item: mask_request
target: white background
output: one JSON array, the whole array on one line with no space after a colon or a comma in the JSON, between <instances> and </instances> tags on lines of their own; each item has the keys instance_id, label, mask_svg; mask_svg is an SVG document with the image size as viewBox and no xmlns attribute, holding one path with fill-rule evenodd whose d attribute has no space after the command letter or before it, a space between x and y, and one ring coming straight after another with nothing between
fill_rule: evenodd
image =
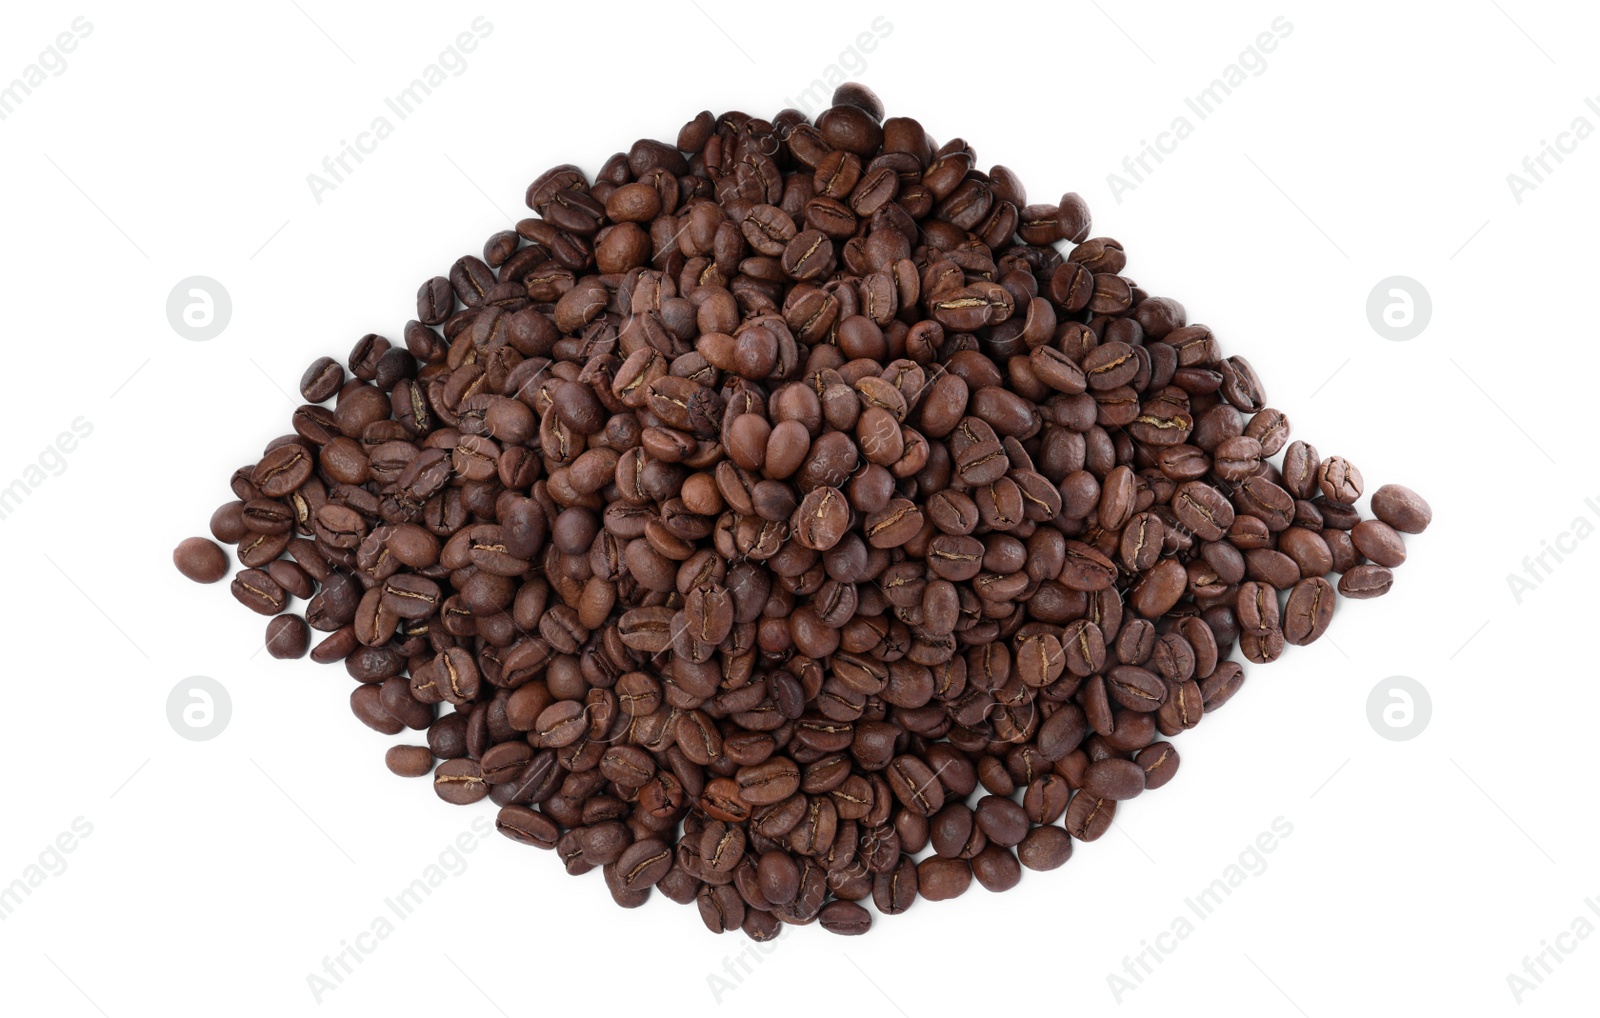
<instances>
[{"instance_id":1,"label":"white background","mask_svg":"<svg viewBox=\"0 0 1600 1018\"><path fill-rule=\"evenodd\" d=\"M271 1L256 5L12 5L0 36L0 82L19 73L81 14L93 31L0 125L0 254L10 351L0 485L19 477L78 416L94 430L0 526L6 573L7 768L0 887L19 877L80 816L93 830L0 925L0 977L10 1014L375 1014L380 1007L532 1016L595 997L664 1014L809 1011L806 994L844 994L852 1012L944 1014L985 1001L1047 1013L1444 1014L1577 1014L1600 994L1600 937L1560 939L1573 953L1519 1003L1506 978L1600 903L1590 740L1600 701L1590 640L1600 541L1583 541L1518 603L1506 577L1600 508L1593 444L1595 229L1600 140L1587 139L1518 203L1505 179L1580 115L1597 127L1596 19L1564 4L1504 0L1443 7L1141 4L988 5L949 19L929 4L806 5L817 19L746 3L372 5ZM957 135L1019 173L1036 202L1079 190L1144 287L1176 298L1254 365L1301 438L1430 498L1437 516L1384 600L1344 603L1327 639L1257 669L1229 707L1177 741L1185 762L1176 781L1125 806L1112 833L1011 893L924 904L854 940L794 929L758 954L741 934L712 937L692 910L659 898L631 913L612 905L599 875L569 879L551 856L472 830L494 807L455 808L383 769L385 739L352 719L344 670L257 656L263 619L173 572L169 551L229 497L227 476L286 428L302 367L374 330L398 340L419 283L521 216L524 186L547 165L571 160L591 170L640 135L668 139L701 108L771 115L839 62L941 141ZM319 204L305 181L481 14L494 28L453 76ZM306 982L464 831L468 862L318 1004ZM199 273L227 287L233 319L217 339L194 343L169 328L164 301L177 280ZM1432 294L1432 322L1410 342L1386 340L1367 322L1368 291L1392 274L1415 278ZM214 741L188 742L167 723L168 692L192 675L212 676L229 691L232 721ZM1432 722L1412 741L1383 739L1368 721L1368 694L1394 675L1413 677L1431 694ZM1293 33L1203 122L1184 107L1281 15ZM1203 922L1185 906L1281 816L1293 833ZM1194 133L1118 202L1106 177L1186 112ZM1119 1000L1107 978L1186 913L1196 928ZM880 15L891 31L870 54L843 54ZM728 958L740 982L713 994Z\"/></svg>"}]
</instances>

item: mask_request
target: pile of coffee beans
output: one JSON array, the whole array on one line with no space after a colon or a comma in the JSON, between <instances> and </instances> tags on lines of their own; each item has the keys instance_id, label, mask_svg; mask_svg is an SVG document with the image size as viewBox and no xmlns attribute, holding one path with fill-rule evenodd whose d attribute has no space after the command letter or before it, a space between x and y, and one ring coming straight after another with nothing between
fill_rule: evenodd
<instances>
[{"instance_id":1,"label":"pile of coffee beans","mask_svg":"<svg viewBox=\"0 0 1600 1018\"><path fill-rule=\"evenodd\" d=\"M381 734L427 733L387 752L392 772L431 779L448 803L495 802L501 833L556 853L570 874L601 869L613 899L631 908L660 893L697 907L707 927L768 940L787 922L856 935L886 914L1057 867L1108 829L1122 803L1172 780L1180 758L1169 740L1230 700L1245 678L1235 654L1262 664L1325 633L1339 599L1381 596L1431 509L1408 488L1380 487L1362 520L1357 467L1296 440L1253 369L1171 298L1150 295L1126 274L1123 245L1096 235L1081 197L1034 204L1006 166L981 170L965 141L936 142L915 119L888 117L869 89L846 84L818 117L699 113L671 144L642 139L589 175L569 164L539 174L525 197L535 214L422 285L402 346L367 334L342 363L324 356L305 370L293 430L236 473L210 531L237 551L233 596L265 617L270 654L313 659L346 667L355 716ZM221 547L191 537L173 555L184 576L211 583L228 571Z\"/></svg>"}]
</instances>

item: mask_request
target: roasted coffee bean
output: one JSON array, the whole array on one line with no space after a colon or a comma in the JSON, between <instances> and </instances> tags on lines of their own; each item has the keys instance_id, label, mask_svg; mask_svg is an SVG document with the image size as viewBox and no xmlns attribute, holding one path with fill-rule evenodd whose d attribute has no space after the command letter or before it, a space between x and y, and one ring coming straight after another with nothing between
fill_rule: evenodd
<instances>
[{"instance_id":1,"label":"roasted coffee bean","mask_svg":"<svg viewBox=\"0 0 1600 1018\"><path fill-rule=\"evenodd\" d=\"M1140 750L1135 756L1134 762L1144 774L1144 789L1151 790L1158 788L1170 781L1177 771L1179 760L1177 752L1169 742L1156 742Z\"/></svg>"},{"instance_id":2,"label":"roasted coffee bean","mask_svg":"<svg viewBox=\"0 0 1600 1018\"><path fill-rule=\"evenodd\" d=\"M1317 477L1319 486L1324 496L1328 501L1344 505L1351 505L1357 500L1362 492L1363 481L1360 473L1355 467L1342 457L1334 456L1323 460L1318 468Z\"/></svg>"},{"instance_id":3,"label":"roasted coffee bean","mask_svg":"<svg viewBox=\"0 0 1600 1018\"><path fill-rule=\"evenodd\" d=\"M1403 540L1395 528L1379 520L1363 520L1351 529L1350 536L1357 550L1377 565L1392 569L1402 564L1407 556Z\"/></svg>"},{"instance_id":4,"label":"roasted coffee bean","mask_svg":"<svg viewBox=\"0 0 1600 1018\"><path fill-rule=\"evenodd\" d=\"M1017 856L1007 848L991 843L975 856L970 863L974 877L981 886L992 892L1000 892L1012 889L1020 882L1022 874Z\"/></svg>"},{"instance_id":5,"label":"roasted coffee bean","mask_svg":"<svg viewBox=\"0 0 1600 1018\"><path fill-rule=\"evenodd\" d=\"M766 806L781 802L793 794L799 787L800 772L795 763L787 758L779 757L760 764L739 768L735 775L739 790L739 797L750 806Z\"/></svg>"},{"instance_id":6,"label":"roasted coffee bean","mask_svg":"<svg viewBox=\"0 0 1600 1018\"><path fill-rule=\"evenodd\" d=\"M1285 449L1281 473L1284 487L1296 498L1308 499L1314 496L1319 489L1318 474L1321 462L1315 448L1304 441L1296 440Z\"/></svg>"},{"instance_id":7,"label":"roasted coffee bean","mask_svg":"<svg viewBox=\"0 0 1600 1018\"><path fill-rule=\"evenodd\" d=\"M624 850L617 862L620 880L629 890L645 890L661 881L671 869L674 860L672 851L666 842L653 838L647 838L633 843Z\"/></svg>"},{"instance_id":8,"label":"roasted coffee bean","mask_svg":"<svg viewBox=\"0 0 1600 1018\"><path fill-rule=\"evenodd\" d=\"M1337 591L1344 596L1355 599L1367 599L1381 596L1389 591L1393 582L1393 575L1390 569L1376 565L1364 564L1351 567L1340 578Z\"/></svg>"},{"instance_id":9,"label":"roasted coffee bean","mask_svg":"<svg viewBox=\"0 0 1600 1018\"><path fill-rule=\"evenodd\" d=\"M1332 584L1319 575L1302 580L1293 587L1283 611L1283 632L1286 642L1296 645L1305 645L1315 641L1325 632L1332 619L1335 608L1335 590Z\"/></svg>"},{"instance_id":10,"label":"roasted coffee bean","mask_svg":"<svg viewBox=\"0 0 1600 1018\"><path fill-rule=\"evenodd\" d=\"M304 619L297 615L285 614L271 618L266 629L266 648L270 656L280 659L296 659L305 655L310 645L310 630Z\"/></svg>"},{"instance_id":11,"label":"roasted coffee bean","mask_svg":"<svg viewBox=\"0 0 1600 1018\"><path fill-rule=\"evenodd\" d=\"M338 393L345 380L344 368L333 358L324 356L319 358L308 367L302 376L300 383L300 391L303 398L314 404L323 403Z\"/></svg>"},{"instance_id":12,"label":"roasted coffee bean","mask_svg":"<svg viewBox=\"0 0 1600 1018\"><path fill-rule=\"evenodd\" d=\"M931 901L940 901L960 896L970 886L972 875L971 867L966 860L931 856L917 864L917 885L920 896Z\"/></svg>"},{"instance_id":13,"label":"roasted coffee bean","mask_svg":"<svg viewBox=\"0 0 1600 1018\"><path fill-rule=\"evenodd\" d=\"M275 448L268 452L251 472L250 481L263 496L274 498L286 496L301 486L311 477L314 467L313 459L309 451L298 443L289 443Z\"/></svg>"},{"instance_id":14,"label":"roasted coffee bean","mask_svg":"<svg viewBox=\"0 0 1600 1018\"><path fill-rule=\"evenodd\" d=\"M1276 592L1270 585L1250 580L1239 587L1235 607L1235 612L1241 632L1262 635L1278 628L1280 621L1280 610Z\"/></svg>"},{"instance_id":15,"label":"roasted coffee bean","mask_svg":"<svg viewBox=\"0 0 1600 1018\"><path fill-rule=\"evenodd\" d=\"M1401 485L1386 484L1375 491L1370 499L1374 515L1381 521L1400 533L1421 534L1432 520L1432 510L1428 503L1413 491Z\"/></svg>"},{"instance_id":16,"label":"roasted coffee bean","mask_svg":"<svg viewBox=\"0 0 1600 1018\"><path fill-rule=\"evenodd\" d=\"M887 866L876 870L873 879L873 900L879 911L886 915L897 915L909 909L918 896L918 866L910 857L902 854Z\"/></svg>"},{"instance_id":17,"label":"roasted coffee bean","mask_svg":"<svg viewBox=\"0 0 1600 1018\"><path fill-rule=\"evenodd\" d=\"M548 850L555 848L560 838L561 829L556 822L537 810L525 805L511 804L502 807L495 821L496 829L508 838L523 844Z\"/></svg>"},{"instance_id":18,"label":"roasted coffee bean","mask_svg":"<svg viewBox=\"0 0 1600 1018\"><path fill-rule=\"evenodd\" d=\"M1017 848L1017 856L1021 865L1036 871L1049 871L1060 867L1070 859L1072 850L1072 839L1067 831L1058 826L1047 825L1035 827Z\"/></svg>"},{"instance_id":19,"label":"roasted coffee bean","mask_svg":"<svg viewBox=\"0 0 1600 1018\"><path fill-rule=\"evenodd\" d=\"M830 902L821 909L818 918L819 924L829 932L841 935L860 935L869 932L872 923L871 913L865 908L855 902L841 899Z\"/></svg>"},{"instance_id":20,"label":"roasted coffee bean","mask_svg":"<svg viewBox=\"0 0 1600 1018\"><path fill-rule=\"evenodd\" d=\"M434 789L438 796L446 802L457 805L468 805L481 800L489 794L489 785L484 778L479 763L470 759L447 759L434 770Z\"/></svg>"},{"instance_id":21,"label":"roasted coffee bean","mask_svg":"<svg viewBox=\"0 0 1600 1018\"><path fill-rule=\"evenodd\" d=\"M1144 773L1133 761L1113 757L1092 762L1085 769L1081 782L1083 794L1107 799L1120 800L1131 799L1144 790Z\"/></svg>"},{"instance_id":22,"label":"roasted coffee bean","mask_svg":"<svg viewBox=\"0 0 1600 1018\"><path fill-rule=\"evenodd\" d=\"M173 553L174 566L187 578L199 583L215 583L227 574L228 566L227 556L217 544L204 538L192 537L180 542Z\"/></svg>"},{"instance_id":23,"label":"roasted coffee bean","mask_svg":"<svg viewBox=\"0 0 1600 1018\"><path fill-rule=\"evenodd\" d=\"M236 575L231 586L234 597L252 610L264 615L276 615L288 605L288 595L265 571L258 569L246 569Z\"/></svg>"},{"instance_id":24,"label":"roasted coffee bean","mask_svg":"<svg viewBox=\"0 0 1600 1018\"><path fill-rule=\"evenodd\" d=\"M411 745L397 745L390 748L385 755L385 763L389 770L398 776L407 777L419 777L428 774L433 768L434 755L427 747Z\"/></svg>"},{"instance_id":25,"label":"roasted coffee bean","mask_svg":"<svg viewBox=\"0 0 1600 1018\"><path fill-rule=\"evenodd\" d=\"M1110 828L1116 809L1116 800L1091 794L1085 789L1074 795L1065 816L1066 830L1076 839L1082 841L1098 840Z\"/></svg>"},{"instance_id":26,"label":"roasted coffee bean","mask_svg":"<svg viewBox=\"0 0 1600 1018\"><path fill-rule=\"evenodd\" d=\"M1234 521L1234 509L1232 504L1215 488L1198 481L1192 481L1180 486L1173 496L1172 509L1177 521L1202 541L1220 541Z\"/></svg>"},{"instance_id":27,"label":"roasted coffee bean","mask_svg":"<svg viewBox=\"0 0 1600 1018\"><path fill-rule=\"evenodd\" d=\"M1008 848L1014 847L1025 837L1029 826L1029 819L1023 807L1009 798L990 794L980 799L974 810L974 821L990 843Z\"/></svg>"}]
</instances>

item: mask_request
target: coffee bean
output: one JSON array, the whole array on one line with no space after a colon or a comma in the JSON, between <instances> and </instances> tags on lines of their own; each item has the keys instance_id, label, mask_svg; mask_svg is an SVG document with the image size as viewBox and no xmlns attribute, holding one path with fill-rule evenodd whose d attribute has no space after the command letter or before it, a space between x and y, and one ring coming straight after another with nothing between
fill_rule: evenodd
<instances>
[{"instance_id":1,"label":"coffee bean","mask_svg":"<svg viewBox=\"0 0 1600 1018\"><path fill-rule=\"evenodd\" d=\"M1340 578L1338 585L1338 592L1347 597L1355 599L1367 599L1381 596L1389 591L1393 582L1393 575L1390 569L1376 565L1364 564L1350 567Z\"/></svg>"},{"instance_id":2,"label":"coffee bean","mask_svg":"<svg viewBox=\"0 0 1600 1018\"><path fill-rule=\"evenodd\" d=\"M385 763L389 770L398 776L407 777L419 777L427 774L432 770L434 757L431 751L426 747L410 745L397 745L390 748L385 755Z\"/></svg>"},{"instance_id":3,"label":"coffee bean","mask_svg":"<svg viewBox=\"0 0 1600 1018\"><path fill-rule=\"evenodd\" d=\"M1406 551L1403 540L1395 528L1379 520L1363 520L1350 531L1351 539L1359 552L1378 565L1392 569L1402 564L1406 558Z\"/></svg>"},{"instance_id":4,"label":"coffee bean","mask_svg":"<svg viewBox=\"0 0 1600 1018\"><path fill-rule=\"evenodd\" d=\"M972 870L967 860L931 856L917 864L917 885L920 896L931 901L939 901L957 897L966 891L971 884Z\"/></svg>"},{"instance_id":5,"label":"coffee bean","mask_svg":"<svg viewBox=\"0 0 1600 1018\"><path fill-rule=\"evenodd\" d=\"M1234 507L1217 489L1198 481L1191 481L1179 487L1174 495L1172 504L1173 512L1178 522L1204 541L1220 541L1234 521Z\"/></svg>"},{"instance_id":6,"label":"coffee bean","mask_svg":"<svg viewBox=\"0 0 1600 1018\"><path fill-rule=\"evenodd\" d=\"M297 615L285 614L271 618L266 629L266 647L270 656L280 659L295 659L305 655L310 645L310 630L304 619Z\"/></svg>"},{"instance_id":7,"label":"coffee bean","mask_svg":"<svg viewBox=\"0 0 1600 1018\"><path fill-rule=\"evenodd\" d=\"M1157 676L1143 668L1126 665L1122 665L1111 669L1107 675L1106 684L1107 693L1120 705L1130 710L1148 712L1157 711L1168 695L1166 684Z\"/></svg>"},{"instance_id":8,"label":"coffee bean","mask_svg":"<svg viewBox=\"0 0 1600 1018\"><path fill-rule=\"evenodd\" d=\"M1177 751L1168 742L1156 742L1138 751L1134 761L1144 774L1144 789L1151 790L1158 788L1170 781L1176 773L1179 763Z\"/></svg>"},{"instance_id":9,"label":"coffee bean","mask_svg":"<svg viewBox=\"0 0 1600 1018\"><path fill-rule=\"evenodd\" d=\"M1294 497L1306 499L1313 497L1320 488L1319 473L1321 461L1315 448L1304 441L1297 440L1289 444L1284 453L1282 471L1283 485Z\"/></svg>"},{"instance_id":10,"label":"coffee bean","mask_svg":"<svg viewBox=\"0 0 1600 1018\"><path fill-rule=\"evenodd\" d=\"M986 890L997 893L1012 889L1020 882L1022 875L1018 858L1012 851L992 843L975 855L970 864L974 877Z\"/></svg>"},{"instance_id":11,"label":"coffee bean","mask_svg":"<svg viewBox=\"0 0 1600 1018\"><path fill-rule=\"evenodd\" d=\"M1133 761L1117 758L1110 758L1090 763L1084 772L1082 780L1082 794L1112 800L1124 800L1133 798L1145 789L1144 771Z\"/></svg>"},{"instance_id":12,"label":"coffee bean","mask_svg":"<svg viewBox=\"0 0 1600 1018\"><path fill-rule=\"evenodd\" d=\"M799 788L800 772L794 762L786 758L779 757L760 764L739 768L735 776L739 787L739 797L746 803L752 806L772 805L788 798Z\"/></svg>"},{"instance_id":13,"label":"coffee bean","mask_svg":"<svg viewBox=\"0 0 1600 1018\"><path fill-rule=\"evenodd\" d=\"M187 578L199 583L215 583L227 574L228 566L227 556L218 545L204 538L192 537L180 542L173 553L174 566Z\"/></svg>"},{"instance_id":14,"label":"coffee bean","mask_svg":"<svg viewBox=\"0 0 1600 1018\"><path fill-rule=\"evenodd\" d=\"M341 388L345 380L344 368L333 358L324 356L317 359L305 371L300 382L300 391L303 398L312 404L322 403L333 397Z\"/></svg>"},{"instance_id":15,"label":"coffee bean","mask_svg":"<svg viewBox=\"0 0 1600 1018\"><path fill-rule=\"evenodd\" d=\"M468 805L479 801L488 795L489 787L477 762L469 759L447 759L434 770L434 789L438 796L445 801L457 805Z\"/></svg>"},{"instance_id":16,"label":"coffee bean","mask_svg":"<svg viewBox=\"0 0 1600 1018\"><path fill-rule=\"evenodd\" d=\"M647 838L633 843L624 850L617 863L621 881L629 890L644 890L656 884L666 876L673 864L673 854L666 842L653 838Z\"/></svg>"},{"instance_id":17,"label":"coffee bean","mask_svg":"<svg viewBox=\"0 0 1600 1018\"><path fill-rule=\"evenodd\" d=\"M1096 796L1084 789L1074 796L1068 808L1065 818L1066 830L1075 838L1082 841L1098 840L1110 827L1116 810L1116 800Z\"/></svg>"},{"instance_id":18,"label":"coffee bean","mask_svg":"<svg viewBox=\"0 0 1600 1018\"><path fill-rule=\"evenodd\" d=\"M311 476L314 467L311 455L307 449L296 442L279 446L266 454L251 472L250 479L262 495L273 498L282 497L297 489Z\"/></svg>"},{"instance_id":19,"label":"coffee bean","mask_svg":"<svg viewBox=\"0 0 1600 1018\"><path fill-rule=\"evenodd\" d=\"M1342 457L1335 456L1324 459L1318 467L1317 478L1319 486L1324 496L1328 501L1345 505L1352 505L1361 494L1363 481L1360 473L1355 467Z\"/></svg>"},{"instance_id":20,"label":"coffee bean","mask_svg":"<svg viewBox=\"0 0 1600 1018\"><path fill-rule=\"evenodd\" d=\"M1010 848L1020 843L1029 829L1029 819L1023 807L1009 798L995 795L982 797L973 812L976 825L980 828L991 844Z\"/></svg>"},{"instance_id":21,"label":"coffee bean","mask_svg":"<svg viewBox=\"0 0 1600 1018\"><path fill-rule=\"evenodd\" d=\"M236 575L231 586L234 597L247 607L263 615L276 615L287 606L288 596L269 574L259 569L246 569Z\"/></svg>"},{"instance_id":22,"label":"coffee bean","mask_svg":"<svg viewBox=\"0 0 1600 1018\"><path fill-rule=\"evenodd\" d=\"M849 936L865 934L870 930L872 923L870 911L855 902L840 899L830 902L821 909L818 918L819 924L831 933Z\"/></svg>"},{"instance_id":23,"label":"coffee bean","mask_svg":"<svg viewBox=\"0 0 1600 1018\"><path fill-rule=\"evenodd\" d=\"M512 804L502 807L496 819L496 829L505 836L520 843L549 850L555 848L560 836L560 828L553 820L529 806Z\"/></svg>"},{"instance_id":24,"label":"coffee bean","mask_svg":"<svg viewBox=\"0 0 1600 1018\"><path fill-rule=\"evenodd\" d=\"M908 808L929 816L938 811L944 800L943 788L939 783L934 772L925 762L914 756L902 756L895 759L888 768L887 776L891 789L898 800Z\"/></svg>"},{"instance_id":25,"label":"coffee bean","mask_svg":"<svg viewBox=\"0 0 1600 1018\"><path fill-rule=\"evenodd\" d=\"M1038 871L1049 871L1060 867L1070 859L1072 850L1072 839L1061 826L1036 826L1017 848L1018 859L1022 866Z\"/></svg>"},{"instance_id":26,"label":"coffee bean","mask_svg":"<svg viewBox=\"0 0 1600 1018\"><path fill-rule=\"evenodd\" d=\"M1386 484L1375 491L1370 499L1374 516L1400 533L1421 534L1432 520L1432 510L1428 503L1410 489L1400 485Z\"/></svg>"},{"instance_id":27,"label":"coffee bean","mask_svg":"<svg viewBox=\"0 0 1600 1018\"><path fill-rule=\"evenodd\" d=\"M845 494L834 487L821 486L808 493L795 511L793 525L796 538L802 545L815 551L826 551L835 546L844 535L850 523L851 513Z\"/></svg>"},{"instance_id":28,"label":"coffee bean","mask_svg":"<svg viewBox=\"0 0 1600 1018\"><path fill-rule=\"evenodd\" d=\"M1318 576L1305 579L1296 584L1290 594L1283 612L1283 637L1290 644L1305 645L1315 641L1325 632L1333 617L1335 606L1335 589L1325 578Z\"/></svg>"}]
</instances>

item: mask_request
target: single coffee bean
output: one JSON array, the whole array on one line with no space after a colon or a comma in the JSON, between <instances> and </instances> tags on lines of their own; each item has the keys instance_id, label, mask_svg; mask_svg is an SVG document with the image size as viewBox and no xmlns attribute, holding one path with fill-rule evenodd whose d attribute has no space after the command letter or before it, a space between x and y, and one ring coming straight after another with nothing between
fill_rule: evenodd
<instances>
[{"instance_id":1,"label":"single coffee bean","mask_svg":"<svg viewBox=\"0 0 1600 1018\"><path fill-rule=\"evenodd\" d=\"M1365 520L1356 524L1350 532L1351 539L1359 552L1378 565L1392 569L1402 564L1406 557L1406 550L1400 534L1390 525L1379 520Z\"/></svg>"},{"instance_id":2,"label":"single coffee bean","mask_svg":"<svg viewBox=\"0 0 1600 1018\"><path fill-rule=\"evenodd\" d=\"M970 885L972 877L971 867L966 860L931 856L917 864L917 885L920 896L931 901L939 901L957 897L966 891Z\"/></svg>"},{"instance_id":3,"label":"single coffee bean","mask_svg":"<svg viewBox=\"0 0 1600 1018\"><path fill-rule=\"evenodd\" d=\"M364 683L353 690L350 696L350 707L356 717L370 728L385 735L396 735L405 728L404 723L392 715L383 705L380 684Z\"/></svg>"},{"instance_id":4,"label":"single coffee bean","mask_svg":"<svg viewBox=\"0 0 1600 1018\"><path fill-rule=\"evenodd\" d=\"M456 805L467 805L479 801L489 794L489 785L484 779L480 766L476 761L468 759L447 759L434 770L434 788L439 798Z\"/></svg>"},{"instance_id":5,"label":"single coffee bean","mask_svg":"<svg viewBox=\"0 0 1600 1018\"><path fill-rule=\"evenodd\" d=\"M271 618L266 629L266 647L270 656L280 659L296 659L304 656L309 648L310 640L310 630L304 619L297 615L285 614Z\"/></svg>"},{"instance_id":6,"label":"single coffee bean","mask_svg":"<svg viewBox=\"0 0 1600 1018\"><path fill-rule=\"evenodd\" d=\"M559 840L561 828L553 820L529 806L511 804L502 807L496 819L496 829L505 836L520 843L548 850L555 848Z\"/></svg>"},{"instance_id":7,"label":"single coffee bean","mask_svg":"<svg viewBox=\"0 0 1600 1018\"><path fill-rule=\"evenodd\" d=\"M824 486L813 489L808 493L794 512L793 526L796 538L802 545L815 551L826 551L835 546L844 535L850 523L851 513L845 494L836 488Z\"/></svg>"},{"instance_id":8,"label":"single coffee bean","mask_svg":"<svg viewBox=\"0 0 1600 1018\"><path fill-rule=\"evenodd\" d=\"M1354 599L1367 599L1381 596L1390 590L1393 582L1393 575L1390 569L1376 565L1365 564L1352 566L1340 578L1337 591L1344 596Z\"/></svg>"},{"instance_id":9,"label":"single coffee bean","mask_svg":"<svg viewBox=\"0 0 1600 1018\"><path fill-rule=\"evenodd\" d=\"M333 358L324 356L317 359L305 370L300 382L300 391L303 398L309 403L318 404L326 401L338 393L345 380L344 368Z\"/></svg>"},{"instance_id":10,"label":"single coffee bean","mask_svg":"<svg viewBox=\"0 0 1600 1018\"><path fill-rule=\"evenodd\" d=\"M1012 889L1020 882L1022 874L1017 856L1007 848L991 843L972 859L970 864L975 880L987 890L997 893Z\"/></svg>"},{"instance_id":11,"label":"single coffee bean","mask_svg":"<svg viewBox=\"0 0 1600 1018\"><path fill-rule=\"evenodd\" d=\"M288 595L265 571L258 569L246 569L236 575L231 586L234 597L247 607L263 615L276 615L288 605Z\"/></svg>"},{"instance_id":12,"label":"single coffee bean","mask_svg":"<svg viewBox=\"0 0 1600 1018\"><path fill-rule=\"evenodd\" d=\"M1423 532L1431 521L1432 511L1428 503L1410 489L1400 485L1386 484L1375 491L1370 499L1374 515L1381 521L1401 533L1419 534Z\"/></svg>"},{"instance_id":13,"label":"single coffee bean","mask_svg":"<svg viewBox=\"0 0 1600 1018\"><path fill-rule=\"evenodd\" d=\"M1134 762L1144 772L1144 786L1146 790L1152 790L1160 787L1170 781L1177 771L1179 760L1177 752L1169 742L1156 742L1139 751L1135 756Z\"/></svg>"},{"instance_id":14,"label":"single coffee bean","mask_svg":"<svg viewBox=\"0 0 1600 1018\"><path fill-rule=\"evenodd\" d=\"M1362 478L1360 473L1355 467L1342 457L1335 456L1324 459L1318 468L1317 475L1319 486L1327 501L1350 506L1358 499L1362 491Z\"/></svg>"},{"instance_id":15,"label":"single coffee bean","mask_svg":"<svg viewBox=\"0 0 1600 1018\"><path fill-rule=\"evenodd\" d=\"M739 797L746 803L752 806L772 805L788 798L799 788L800 771L794 762L786 758L779 757L761 764L739 768L735 776L739 787Z\"/></svg>"},{"instance_id":16,"label":"single coffee bean","mask_svg":"<svg viewBox=\"0 0 1600 1018\"><path fill-rule=\"evenodd\" d=\"M218 545L204 538L192 537L180 542L173 553L173 560L176 567L185 577L199 583L215 583L227 574L228 564L226 555Z\"/></svg>"},{"instance_id":17,"label":"single coffee bean","mask_svg":"<svg viewBox=\"0 0 1600 1018\"><path fill-rule=\"evenodd\" d=\"M404 777L419 777L427 774L432 770L434 756L427 747L411 745L397 745L390 748L385 755L385 764L392 773Z\"/></svg>"},{"instance_id":18,"label":"single coffee bean","mask_svg":"<svg viewBox=\"0 0 1600 1018\"><path fill-rule=\"evenodd\" d=\"M1116 800L1097 796L1083 789L1074 796L1068 808L1065 819L1066 829L1075 838L1082 841L1098 840L1110 827L1116 810Z\"/></svg>"},{"instance_id":19,"label":"single coffee bean","mask_svg":"<svg viewBox=\"0 0 1600 1018\"><path fill-rule=\"evenodd\" d=\"M1061 867L1071 858L1072 840L1067 831L1057 826L1041 826L1033 829L1017 848L1018 859L1022 866L1038 871L1048 871Z\"/></svg>"},{"instance_id":20,"label":"single coffee bean","mask_svg":"<svg viewBox=\"0 0 1600 1018\"><path fill-rule=\"evenodd\" d=\"M633 843L624 850L617 862L620 879L629 890L645 890L661 881L671 869L673 862L673 854L666 842L653 838L647 838Z\"/></svg>"},{"instance_id":21,"label":"single coffee bean","mask_svg":"<svg viewBox=\"0 0 1600 1018\"><path fill-rule=\"evenodd\" d=\"M849 936L866 934L872 926L871 913L866 909L853 901L835 900L821 908L818 919L820 925L831 933Z\"/></svg>"},{"instance_id":22,"label":"single coffee bean","mask_svg":"<svg viewBox=\"0 0 1600 1018\"><path fill-rule=\"evenodd\" d=\"M1090 763L1083 774L1082 787L1084 794L1112 800L1122 800L1134 798L1145 789L1144 772L1134 761L1117 758L1110 758Z\"/></svg>"},{"instance_id":23,"label":"single coffee bean","mask_svg":"<svg viewBox=\"0 0 1600 1018\"><path fill-rule=\"evenodd\" d=\"M309 479L314 469L313 460L308 450L296 442L278 447L267 453L252 471L250 479L262 495L273 498L282 497L297 489Z\"/></svg>"},{"instance_id":24,"label":"single coffee bean","mask_svg":"<svg viewBox=\"0 0 1600 1018\"><path fill-rule=\"evenodd\" d=\"M1305 579L1296 584L1290 594L1283 612L1283 631L1285 641L1295 645L1306 645L1315 641L1325 632L1333 617L1336 599L1333 584L1319 576Z\"/></svg>"}]
</instances>

